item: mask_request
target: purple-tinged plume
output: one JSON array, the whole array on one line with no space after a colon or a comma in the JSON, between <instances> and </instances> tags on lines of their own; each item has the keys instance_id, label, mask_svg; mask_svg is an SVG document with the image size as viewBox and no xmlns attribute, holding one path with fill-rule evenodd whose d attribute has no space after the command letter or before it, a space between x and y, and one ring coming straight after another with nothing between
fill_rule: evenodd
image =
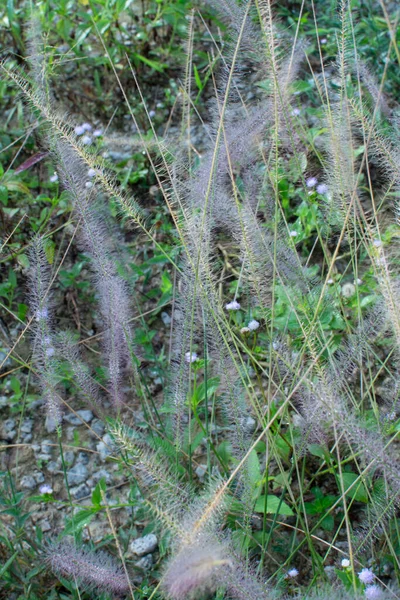
<instances>
[{"instance_id":1,"label":"purple-tinged plume","mask_svg":"<svg viewBox=\"0 0 400 600\"><path fill-rule=\"evenodd\" d=\"M111 557L103 551L93 552L83 548L77 548L70 542L64 540L49 546L47 550L46 563L56 575L77 581L81 585L88 589L95 588L105 592L114 593L124 593L130 590L129 582L123 568L117 565Z\"/></svg>"}]
</instances>

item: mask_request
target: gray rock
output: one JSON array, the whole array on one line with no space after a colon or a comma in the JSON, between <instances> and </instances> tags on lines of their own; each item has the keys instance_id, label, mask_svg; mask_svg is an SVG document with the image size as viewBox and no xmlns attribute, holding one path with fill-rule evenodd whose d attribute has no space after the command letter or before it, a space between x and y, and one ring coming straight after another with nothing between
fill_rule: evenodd
<instances>
[{"instance_id":1,"label":"gray rock","mask_svg":"<svg viewBox=\"0 0 400 600\"><path fill-rule=\"evenodd\" d=\"M64 460L67 465L72 466L75 460L75 455L73 451L71 450L64 452Z\"/></svg>"},{"instance_id":2,"label":"gray rock","mask_svg":"<svg viewBox=\"0 0 400 600\"><path fill-rule=\"evenodd\" d=\"M37 471L33 473L33 476L37 483L38 484L43 483L45 480L45 478L42 472L41 471Z\"/></svg>"},{"instance_id":3,"label":"gray rock","mask_svg":"<svg viewBox=\"0 0 400 600\"><path fill-rule=\"evenodd\" d=\"M155 534L149 534L134 540L130 544L130 551L134 554L139 556L143 556L152 552L155 550L158 544L158 540Z\"/></svg>"},{"instance_id":4,"label":"gray rock","mask_svg":"<svg viewBox=\"0 0 400 600\"><path fill-rule=\"evenodd\" d=\"M77 463L75 466L70 469L67 473L67 481L70 486L76 486L84 482L88 477L88 471L85 465L81 463Z\"/></svg>"},{"instance_id":5,"label":"gray rock","mask_svg":"<svg viewBox=\"0 0 400 600\"><path fill-rule=\"evenodd\" d=\"M16 425L15 419L10 418L6 420L5 420L3 424L3 431L6 433L11 431L15 429Z\"/></svg>"},{"instance_id":6,"label":"gray rock","mask_svg":"<svg viewBox=\"0 0 400 600\"><path fill-rule=\"evenodd\" d=\"M55 473L60 471L60 467L58 463L55 461L51 461L47 463L46 468L50 473Z\"/></svg>"},{"instance_id":7,"label":"gray rock","mask_svg":"<svg viewBox=\"0 0 400 600\"><path fill-rule=\"evenodd\" d=\"M56 430L57 423L55 419L53 417L49 416L47 416L45 422L45 428L48 433L54 433Z\"/></svg>"},{"instance_id":8,"label":"gray rock","mask_svg":"<svg viewBox=\"0 0 400 600\"><path fill-rule=\"evenodd\" d=\"M51 455L53 447L53 441L45 439L41 443L41 452L44 454Z\"/></svg>"},{"instance_id":9,"label":"gray rock","mask_svg":"<svg viewBox=\"0 0 400 600\"><path fill-rule=\"evenodd\" d=\"M147 571L151 569L153 565L153 558L152 554L148 554L144 556L139 560L134 563L136 567L137 567L145 571Z\"/></svg>"},{"instance_id":10,"label":"gray rock","mask_svg":"<svg viewBox=\"0 0 400 600\"><path fill-rule=\"evenodd\" d=\"M89 456L86 452L82 452L82 451L78 453L77 462L86 465L89 463Z\"/></svg>"},{"instance_id":11,"label":"gray rock","mask_svg":"<svg viewBox=\"0 0 400 600\"><path fill-rule=\"evenodd\" d=\"M93 420L94 416L91 410L85 409L76 411L77 414L69 414L65 416L64 415L64 420L71 424L71 425L75 425L77 426L82 425L82 420L87 423L89 423Z\"/></svg>"},{"instance_id":12,"label":"gray rock","mask_svg":"<svg viewBox=\"0 0 400 600\"><path fill-rule=\"evenodd\" d=\"M94 419L91 425L92 430L94 430L90 433L93 435L93 432L98 436L101 437L103 436L105 429L105 427L103 423L100 419Z\"/></svg>"},{"instance_id":13,"label":"gray rock","mask_svg":"<svg viewBox=\"0 0 400 600\"><path fill-rule=\"evenodd\" d=\"M17 431L15 430L11 430L13 431L4 432L3 437L4 439L8 441L12 441L16 436L17 435Z\"/></svg>"},{"instance_id":14,"label":"gray rock","mask_svg":"<svg viewBox=\"0 0 400 600\"><path fill-rule=\"evenodd\" d=\"M42 521L41 526L42 531L45 532L49 531L53 528L52 527L49 521L47 519Z\"/></svg>"},{"instance_id":15,"label":"gray rock","mask_svg":"<svg viewBox=\"0 0 400 600\"><path fill-rule=\"evenodd\" d=\"M33 420L29 418L27 419L25 419L21 427L21 432L29 434L32 432L33 424Z\"/></svg>"},{"instance_id":16,"label":"gray rock","mask_svg":"<svg viewBox=\"0 0 400 600\"><path fill-rule=\"evenodd\" d=\"M102 441L97 444L96 448L100 455L100 458L104 463L106 459L112 452L114 446L111 438L109 434L105 434L102 439Z\"/></svg>"},{"instance_id":17,"label":"gray rock","mask_svg":"<svg viewBox=\"0 0 400 600\"><path fill-rule=\"evenodd\" d=\"M207 465L205 464L201 464L196 468L195 472L196 474L199 478L200 479L204 478L205 475L207 471Z\"/></svg>"},{"instance_id":18,"label":"gray rock","mask_svg":"<svg viewBox=\"0 0 400 600\"><path fill-rule=\"evenodd\" d=\"M72 496L76 499L81 499L86 496L90 496L91 492L89 487L84 483L80 485L69 489Z\"/></svg>"},{"instance_id":19,"label":"gray rock","mask_svg":"<svg viewBox=\"0 0 400 600\"><path fill-rule=\"evenodd\" d=\"M26 434L22 436L22 439L24 443L30 443L33 437L32 434Z\"/></svg>"},{"instance_id":20,"label":"gray rock","mask_svg":"<svg viewBox=\"0 0 400 600\"><path fill-rule=\"evenodd\" d=\"M35 480L34 477L30 476L23 476L20 481L21 488L22 487L28 489L34 489L36 486L37 485Z\"/></svg>"},{"instance_id":21,"label":"gray rock","mask_svg":"<svg viewBox=\"0 0 400 600\"><path fill-rule=\"evenodd\" d=\"M100 470L94 473L93 472L92 478L94 483L97 484L100 479L104 478L107 484L109 484L112 480L112 475L105 469L100 469Z\"/></svg>"},{"instance_id":22,"label":"gray rock","mask_svg":"<svg viewBox=\"0 0 400 600\"><path fill-rule=\"evenodd\" d=\"M161 314L161 318L165 326L166 324L166 326L170 325L171 321L171 319L170 315L166 312L162 312Z\"/></svg>"}]
</instances>

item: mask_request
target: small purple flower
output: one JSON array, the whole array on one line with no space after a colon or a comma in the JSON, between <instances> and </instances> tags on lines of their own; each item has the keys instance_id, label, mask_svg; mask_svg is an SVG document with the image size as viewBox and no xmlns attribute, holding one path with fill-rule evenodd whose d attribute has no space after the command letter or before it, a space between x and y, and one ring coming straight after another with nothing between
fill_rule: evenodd
<instances>
[{"instance_id":1,"label":"small purple flower","mask_svg":"<svg viewBox=\"0 0 400 600\"><path fill-rule=\"evenodd\" d=\"M299 575L299 571L295 568L292 568L292 569L288 571L287 576L291 578L295 578Z\"/></svg>"},{"instance_id":2,"label":"small purple flower","mask_svg":"<svg viewBox=\"0 0 400 600\"><path fill-rule=\"evenodd\" d=\"M293 230L292 229L289 233L290 237L297 237L298 233L297 231Z\"/></svg>"},{"instance_id":3,"label":"small purple flower","mask_svg":"<svg viewBox=\"0 0 400 600\"><path fill-rule=\"evenodd\" d=\"M372 584L375 578L375 576L371 569L363 568L361 572L358 573L358 577L361 582L367 585Z\"/></svg>"},{"instance_id":4,"label":"small purple flower","mask_svg":"<svg viewBox=\"0 0 400 600\"><path fill-rule=\"evenodd\" d=\"M150 110L149 112L149 116L150 118L154 118L156 116L156 112L154 110Z\"/></svg>"},{"instance_id":5,"label":"small purple flower","mask_svg":"<svg viewBox=\"0 0 400 600\"><path fill-rule=\"evenodd\" d=\"M365 592L365 597L369 600L379 600L383 597L383 593L381 588L377 585L371 585L366 587Z\"/></svg>"},{"instance_id":6,"label":"small purple flower","mask_svg":"<svg viewBox=\"0 0 400 600\"><path fill-rule=\"evenodd\" d=\"M53 356L54 356L55 352L54 348L50 347L49 346L46 350L46 355L49 359L50 358Z\"/></svg>"},{"instance_id":7,"label":"small purple flower","mask_svg":"<svg viewBox=\"0 0 400 600\"><path fill-rule=\"evenodd\" d=\"M43 494L51 494L53 491L52 487L48 484L42 484L39 488L40 493Z\"/></svg>"},{"instance_id":8,"label":"small purple flower","mask_svg":"<svg viewBox=\"0 0 400 600\"><path fill-rule=\"evenodd\" d=\"M185 361L188 363L192 363L198 360L198 356L196 352L186 352L185 355Z\"/></svg>"},{"instance_id":9,"label":"small purple flower","mask_svg":"<svg viewBox=\"0 0 400 600\"><path fill-rule=\"evenodd\" d=\"M322 183L323 184L319 184L316 189L318 194L323 195L325 195L328 191L328 187L326 184Z\"/></svg>"},{"instance_id":10,"label":"small purple flower","mask_svg":"<svg viewBox=\"0 0 400 600\"><path fill-rule=\"evenodd\" d=\"M88 190L89 189L93 187L93 183L91 181L87 181L85 184L85 186Z\"/></svg>"},{"instance_id":11,"label":"small purple flower","mask_svg":"<svg viewBox=\"0 0 400 600\"><path fill-rule=\"evenodd\" d=\"M248 329L254 331L258 328L260 324L257 320L253 319L248 324Z\"/></svg>"},{"instance_id":12,"label":"small purple flower","mask_svg":"<svg viewBox=\"0 0 400 600\"><path fill-rule=\"evenodd\" d=\"M92 178L96 176L97 173L95 169L91 168L90 167L87 173L88 177Z\"/></svg>"},{"instance_id":13,"label":"small purple flower","mask_svg":"<svg viewBox=\"0 0 400 600\"><path fill-rule=\"evenodd\" d=\"M240 303L235 300L233 300L225 305L226 310L230 311L233 310L239 310L241 307Z\"/></svg>"},{"instance_id":14,"label":"small purple flower","mask_svg":"<svg viewBox=\"0 0 400 600\"><path fill-rule=\"evenodd\" d=\"M95 129L97 130L93 131L93 137L97 138L98 137L102 136L103 135L103 131L100 129Z\"/></svg>"},{"instance_id":15,"label":"small purple flower","mask_svg":"<svg viewBox=\"0 0 400 600\"><path fill-rule=\"evenodd\" d=\"M301 113L300 109L298 108L294 108L292 111L292 116L299 116Z\"/></svg>"},{"instance_id":16,"label":"small purple flower","mask_svg":"<svg viewBox=\"0 0 400 600\"><path fill-rule=\"evenodd\" d=\"M85 133L87 131L91 131L92 129L92 128L91 124L86 122L87 123L84 123L80 126L84 129Z\"/></svg>"},{"instance_id":17,"label":"small purple flower","mask_svg":"<svg viewBox=\"0 0 400 600\"><path fill-rule=\"evenodd\" d=\"M58 175L55 171L54 174L49 178L50 182L54 183L58 182Z\"/></svg>"},{"instance_id":18,"label":"small purple flower","mask_svg":"<svg viewBox=\"0 0 400 600\"><path fill-rule=\"evenodd\" d=\"M92 138L90 136L86 135L82 137L82 143L85 145L90 145L92 142Z\"/></svg>"},{"instance_id":19,"label":"small purple flower","mask_svg":"<svg viewBox=\"0 0 400 600\"><path fill-rule=\"evenodd\" d=\"M76 126L74 130L76 135L78 135L79 136L84 134L85 132L85 128L81 125L77 126Z\"/></svg>"},{"instance_id":20,"label":"small purple flower","mask_svg":"<svg viewBox=\"0 0 400 600\"><path fill-rule=\"evenodd\" d=\"M308 188L312 188L316 186L318 181L316 177L311 177L306 180L306 185Z\"/></svg>"}]
</instances>

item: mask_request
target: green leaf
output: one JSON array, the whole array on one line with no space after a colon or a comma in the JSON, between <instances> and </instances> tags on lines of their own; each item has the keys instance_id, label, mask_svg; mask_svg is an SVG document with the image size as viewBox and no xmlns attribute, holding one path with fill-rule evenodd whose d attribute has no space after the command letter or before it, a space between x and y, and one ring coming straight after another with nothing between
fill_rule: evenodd
<instances>
[{"instance_id":1,"label":"green leaf","mask_svg":"<svg viewBox=\"0 0 400 600\"><path fill-rule=\"evenodd\" d=\"M11 565L17 556L18 555L18 551L16 551L8 560L0 569L0 581L4 574L8 569Z\"/></svg>"},{"instance_id":2,"label":"green leaf","mask_svg":"<svg viewBox=\"0 0 400 600\"><path fill-rule=\"evenodd\" d=\"M80 511L71 518L67 520L65 528L64 527L63 535L72 535L77 533L83 529L87 525L88 525L95 515L99 509L91 509L84 509Z\"/></svg>"},{"instance_id":3,"label":"green leaf","mask_svg":"<svg viewBox=\"0 0 400 600\"><path fill-rule=\"evenodd\" d=\"M356 473L346 472L342 474L343 488L346 496L360 502L368 503L368 496L367 491L364 484L363 484ZM353 485L358 479L358 483L353 486L352 489L347 492L346 491L349 487ZM338 486L341 490L340 482L338 478Z\"/></svg>"},{"instance_id":4,"label":"green leaf","mask_svg":"<svg viewBox=\"0 0 400 600\"><path fill-rule=\"evenodd\" d=\"M92 493L92 502L94 506L99 507L100 507L102 498L102 493L105 493L106 489L106 483L105 478L101 478L97 484L95 488Z\"/></svg>"},{"instance_id":5,"label":"green leaf","mask_svg":"<svg viewBox=\"0 0 400 600\"><path fill-rule=\"evenodd\" d=\"M267 495L267 499L265 495L261 495L257 500L254 508L255 512L270 514L278 514L290 516L293 516L294 514L292 510L286 503L276 496L272 495Z\"/></svg>"}]
</instances>

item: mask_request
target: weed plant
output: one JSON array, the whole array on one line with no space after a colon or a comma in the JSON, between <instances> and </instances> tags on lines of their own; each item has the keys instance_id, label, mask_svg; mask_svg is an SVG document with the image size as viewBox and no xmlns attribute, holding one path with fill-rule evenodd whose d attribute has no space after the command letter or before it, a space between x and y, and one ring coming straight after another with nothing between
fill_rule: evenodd
<instances>
[{"instance_id":1,"label":"weed plant","mask_svg":"<svg viewBox=\"0 0 400 600\"><path fill-rule=\"evenodd\" d=\"M3 512L15 520L3 526L4 563L0 571L9 598L249 599L276 598L399 598L400 542L398 510L400 489L400 415L399 394L400 302L397 252L400 163L397 107L384 97L385 69L378 84L358 54L353 13L346 1L338 5L335 56L328 64L323 58L321 37L317 37L317 54L311 54L306 40L288 34L274 18L275 7L267 0L244 1L220 0L188 13L187 61L180 92L181 135L161 135L144 100L133 64L128 66L151 133L144 135L101 26L96 30L170 217L174 233L173 246L164 244L140 197L133 198L119 183L101 145L61 111L52 93L52 68L40 30L40 15L31 15L27 72L2 62L2 74L20 90L68 204L72 207L70 234L54 252L53 232L42 227L27 241L26 262L29 314L18 316L31 340L32 353L29 367L33 386L45 403L47 423L54 426L65 478L67 500L57 504L65 513L65 528L46 537L24 530L29 516L10 464L3 475ZM69 397L76 394L106 424L109 458L125 473L131 489L130 505L159 539L160 563L137 584L123 526L116 528L113 513L124 505L111 503L105 479L97 484L89 505L81 506L71 497L64 454L63 415L73 410ZM148 345L143 341L147 315L138 313L138 287L115 213L119 213L138 247L144 239L154 258L168 263L161 302L171 300L171 328L162 375L162 403L147 386ZM71 246L78 248L102 326L97 358L93 360L84 339L57 318L55 286ZM83 540L83 529L100 513L108 524L110 536L98 545ZM193 60L196 27L208 36L208 63L201 73ZM400 57L395 41L397 21L384 12L389 40L386 65ZM211 89L206 111L198 112L198 93ZM201 148L192 143L193 127L201 122ZM42 491L39 502L56 502L51 489ZM301 103L307 92L312 112L306 115ZM145 423L134 418L142 403ZM13 232L2 240L2 249L11 243ZM216 12L211 25L203 10ZM300 74L309 69L306 89ZM311 2L316 29L319 16ZM18 338L9 352L17 355ZM139 319L143 327L135 330L134 319Z\"/></svg>"}]
</instances>

